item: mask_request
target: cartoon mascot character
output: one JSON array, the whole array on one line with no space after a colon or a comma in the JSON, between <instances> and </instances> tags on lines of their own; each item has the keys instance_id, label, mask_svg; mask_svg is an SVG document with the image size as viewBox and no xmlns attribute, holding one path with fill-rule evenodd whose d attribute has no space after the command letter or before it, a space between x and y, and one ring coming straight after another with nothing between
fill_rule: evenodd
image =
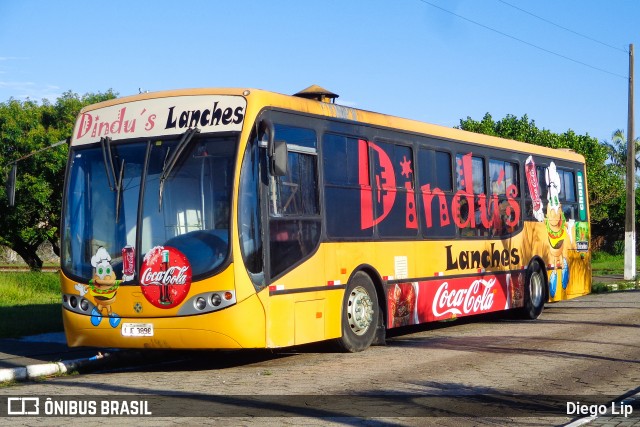
<instances>
[{"instance_id":1,"label":"cartoon mascot character","mask_svg":"<svg viewBox=\"0 0 640 427\"><path fill-rule=\"evenodd\" d=\"M94 326L98 326L102 320L102 314L104 309L109 319L110 325L115 328L120 322L120 317L114 313L111 306L116 299L117 291L121 281L116 279L114 271L110 263L111 259L110 255L104 247L99 247L96 253L91 259L91 263L93 267L93 277L89 284L85 289L94 299L96 306L92 311L91 321Z\"/></svg>"},{"instance_id":2,"label":"cartoon mascot character","mask_svg":"<svg viewBox=\"0 0 640 427\"><path fill-rule=\"evenodd\" d=\"M574 226L574 220L567 221L564 215L560 201L561 185L560 176L556 169L555 163L551 162L550 166L545 170L545 180L548 188L547 197L548 202L546 212L545 222L550 248L550 264L553 269L550 278L550 293L552 298L555 296L557 287L558 277L557 269L561 267L562 271L561 283L563 289L566 289L569 281L569 271L567 259L568 251L569 247L572 243L572 230Z\"/></svg>"}]
</instances>

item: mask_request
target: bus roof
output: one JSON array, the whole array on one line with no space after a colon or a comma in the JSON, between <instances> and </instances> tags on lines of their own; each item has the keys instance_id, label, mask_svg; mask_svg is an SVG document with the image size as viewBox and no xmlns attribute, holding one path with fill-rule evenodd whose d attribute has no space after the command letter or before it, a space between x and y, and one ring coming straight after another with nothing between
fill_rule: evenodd
<instances>
[{"instance_id":1,"label":"bus roof","mask_svg":"<svg viewBox=\"0 0 640 427\"><path fill-rule=\"evenodd\" d=\"M323 116L341 119L413 133L428 135L437 138L448 139L518 152L531 153L534 146L537 154L552 157L561 157L571 161L584 163L584 157L572 150L566 149L554 149L523 142L496 137L428 123L344 106L337 104L318 101L305 97L288 95L252 88L201 88L197 89L186 89L151 92L114 99L91 105L82 109L80 114L103 108L132 102L173 97L212 95L233 96L241 96L247 99L247 115L251 114L256 115L265 107L272 107Z\"/></svg>"}]
</instances>

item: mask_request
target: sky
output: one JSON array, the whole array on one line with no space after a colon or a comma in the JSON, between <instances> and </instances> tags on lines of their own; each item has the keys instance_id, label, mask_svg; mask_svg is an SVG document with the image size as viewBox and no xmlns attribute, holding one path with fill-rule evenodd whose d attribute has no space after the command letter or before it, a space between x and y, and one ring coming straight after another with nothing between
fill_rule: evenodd
<instances>
[{"instance_id":1,"label":"sky","mask_svg":"<svg viewBox=\"0 0 640 427\"><path fill-rule=\"evenodd\" d=\"M560 133L570 130L608 141L616 129L627 131L629 56L629 44L635 44L636 57L640 56L640 0L239 0L227 1L109 0L0 0L0 103L13 99L54 102L66 90L81 94L112 89L121 96L170 89L212 87L258 88L290 95L315 83L340 95L337 104L453 127L468 117L479 121L488 112L497 121L509 114L534 120L538 128Z\"/></svg>"}]
</instances>

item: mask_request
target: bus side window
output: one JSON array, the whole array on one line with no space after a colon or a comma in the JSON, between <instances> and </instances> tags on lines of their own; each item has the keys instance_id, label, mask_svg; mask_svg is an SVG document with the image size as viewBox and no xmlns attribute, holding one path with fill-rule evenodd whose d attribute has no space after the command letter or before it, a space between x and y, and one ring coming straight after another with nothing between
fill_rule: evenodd
<instances>
[{"instance_id":1,"label":"bus side window","mask_svg":"<svg viewBox=\"0 0 640 427\"><path fill-rule=\"evenodd\" d=\"M489 169L490 191L486 209L487 210L486 217L490 219L492 225L491 230L493 235L500 236L513 233L520 224L513 224L517 220L515 211L511 207L508 201L509 198L514 199L520 204L520 188L518 178L519 177L517 164L501 160L491 159L489 163ZM498 206L494 206L497 201Z\"/></svg>"},{"instance_id":2,"label":"bus side window","mask_svg":"<svg viewBox=\"0 0 640 427\"><path fill-rule=\"evenodd\" d=\"M470 187L472 191L473 206L469 206L469 201L467 197L460 197L460 217L458 221L465 226L459 228L460 235L466 237L480 237L489 236L490 232L490 228L485 227L481 219L479 200L478 195L487 195L485 180L485 160L481 157L471 156L471 176L465 176L464 158L471 153L463 155L461 154L456 154L456 187L458 191L467 191ZM470 178L472 180L471 184L465 181ZM471 214L474 218L469 218Z\"/></svg>"},{"instance_id":3,"label":"bus side window","mask_svg":"<svg viewBox=\"0 0 640 427\"><path fill-rule=\"evenodd\" d=\"M418 209L423 213L422 217L423 237L455 237L456 233L455 225L451 217L450 210L453 197L453 175L450 153L423 148L419 148L418 153L418 186L416 190Z\"/></svg>"},{"instance_id":4,"label":"bus side window","mask_svg":"<svg viewBox=\"0 0 640 427\"><path fill-rule=\"evenodd\" d=\"M574 171L558 170L562 184L562 190L560 196L560 200L562 204L562 208L566 219L577 219L578 205L576 197L576 188L574 176Z\"/></svg>"},{"instance_id":5,"label":"bus side window","mask_svg":"<svg viewBox=\"0 0 640 427\"><path fill-rule=\"evenodd\" d=\"M327 235L332 238L354 238L373 237L373 227L362 226L362 219L363 199L372 199L371 192L369 170L369 154L365 142L353 137L327 133L323 137L323 157L324 189L325 205L329 208L325 209Z\"/></svg>"},{"instance_id":6,"label":"bus side window","mask_svg":"<svg viewBox=\"0 0 640 427\"><path fill-rule=\"evenodd\" d=\"M285 140L288 148L288 167L286 175L269 177L269 194L270 218L269 225L270 247L270 275L272 279L313 253L319 241L321 229L318 185L316 141L315 131L309 129L275 124L275 140Z\"/></svg>"},{"instance_id":7,"label":"bus side window","mask_svg":"<svg viewBox=\"0 0 640 427\"><path fill-rule=\"evenodd\" d=\"M414 169L412 148L394 143L375 142L370 150L370 156L373 173L374 196L373 201L377 231L380 237L415 237L418 232L418 225L414 186Z\"/></svg>"}]
</instances>

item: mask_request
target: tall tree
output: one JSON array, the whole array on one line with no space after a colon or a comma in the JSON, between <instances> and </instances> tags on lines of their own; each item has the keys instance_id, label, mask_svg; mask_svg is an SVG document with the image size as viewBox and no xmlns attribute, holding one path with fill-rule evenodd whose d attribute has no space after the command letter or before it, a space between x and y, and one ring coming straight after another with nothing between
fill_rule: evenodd
<instances>
[{"instance_id":1,"label":"tall tree","mask_svg":"<svg viewBox=\"0 0 640 427\"><path fill-rule=\"evenodd\" d=\"M11 248L21 256L31 269L38 270L42 268L42 261L36 251L43 242L50 241L56 254L60 255L59 244L60 232L59 228L64 176L68 148L65 143L54 148L42 151L18 163L15 206L9 207L5 186L0 189L0 244ZM14 98L0 104L0 166L4 166L3 174L7 174L11 164L21 157L71 136L76 116L83 106L100 101L115 98L117 94L110 90L103 93L91 93L81 96L70 91L66 92L52 105L46 98L41 104L30 100L21 101Z\"/></svg>"},{"instance_id":2,"label":"tall tree","mask_svg":"<svg viewBox=\"0 0 640 427\"><path fill-rule=\"evenodd\" d=\"M603 141L603 143L606 147L609 155L609 159L614 166L621 167L623 171L626 169L627 155L627 139L623 130L619 129L614 131L611 138L611 142ZM640 138L634 139L636 156L635 163L636 171L640 169L640 161L637 156L640 156Z\"/></svg>"}]
</instances>

